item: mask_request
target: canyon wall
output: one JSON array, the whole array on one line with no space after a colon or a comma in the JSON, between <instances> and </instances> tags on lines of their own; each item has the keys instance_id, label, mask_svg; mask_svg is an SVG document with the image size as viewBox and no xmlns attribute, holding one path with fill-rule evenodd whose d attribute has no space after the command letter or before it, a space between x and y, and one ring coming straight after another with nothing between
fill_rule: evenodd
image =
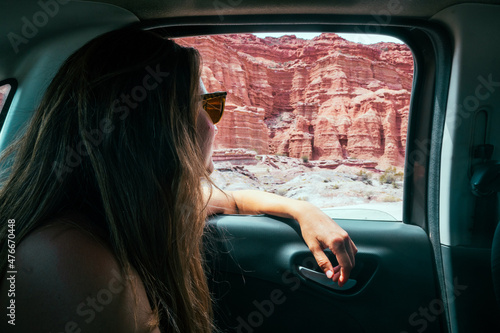
<instances>
[{"instance_id":1,"label":"canyon wall","mask_svg":"<svg viewBox=\"0 0 500 333\"><path fill-rule=\"evenodd\" d=\"M177 39L180 44L192 46L198 49L203 59L202 78L208 92L228 91L225 113L218 126L219 130L215 144L215 149L244 148L255 151L259 154L280 154L292 157L306 157L310 160L332 160L355 159L376 161L380 167L403 166L410 98L413 76L413 58L410 50L404 44L386 43L366 45L349 42L334 34L323 34L311 40L305 40L290 36L259 38L251 34L194 37Z\"/></svg>"}]
</instances>

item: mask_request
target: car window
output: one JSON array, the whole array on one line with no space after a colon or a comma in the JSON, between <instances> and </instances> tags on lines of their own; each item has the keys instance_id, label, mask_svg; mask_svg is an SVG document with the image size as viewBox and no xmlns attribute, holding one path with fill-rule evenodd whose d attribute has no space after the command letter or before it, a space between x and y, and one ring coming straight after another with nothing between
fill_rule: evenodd
<instances>
[{"instance_id":1,"label":"car window","mask_svg":"<svg viewBox=\"0 0 500 333\"><path fill-rule=\"evenodd\" d=\"M12 89L12 85L9 83L0 83L0 130L2 129L4 121L5 121L7 113L11 98L9 98L11 93L15 89Z\"/></svg>"},{"instance_id":2,"label":"car window","mask_svg":"<svg viewBox=\"0 0 500 333\"><path fill-rule=\"evenodd\" d=\"M260 189L316 204L334 218L402 221L403 175L407 129L413 73L413 57L409 48L400 41L375 41L366 36L358 36L324 33L315 35L285 34L276 37L256 34L202 36L176 39L179 43L197 48L202 55L203 63L202 79L209 92L228 91L224 116L218 126L213 155L216 170L212 178L219 187L227 190Z\"/></svg>"},{"instance_id":3,"label":"car window","mask_svg":"<svg viewBox=\"0 0 500 333\"><path fill-rule=\"evenodd\" d=\"M9 93L11 89L11 85L9 84L3 84L5 85L0 85L0 114L1 114Z\"/></svg>"}]
</instances>

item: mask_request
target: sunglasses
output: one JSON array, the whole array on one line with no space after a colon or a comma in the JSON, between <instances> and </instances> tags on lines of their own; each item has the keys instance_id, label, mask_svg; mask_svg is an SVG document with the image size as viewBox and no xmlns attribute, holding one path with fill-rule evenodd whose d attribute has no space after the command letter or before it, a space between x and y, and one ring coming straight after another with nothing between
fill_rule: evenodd
<instances>
[{"instance_id":1,"label":"sunglasses","mask_svg":"<svg viewBox=\"0 0 500 333\"><path fill-rule=\"evenodd\" d=\"M217 124L220 120L223 114L224 108L227 92L213 92L215 93L201 94L202 102L202 106L212 120L213 124Z\"/></svg>"}]
</instances>

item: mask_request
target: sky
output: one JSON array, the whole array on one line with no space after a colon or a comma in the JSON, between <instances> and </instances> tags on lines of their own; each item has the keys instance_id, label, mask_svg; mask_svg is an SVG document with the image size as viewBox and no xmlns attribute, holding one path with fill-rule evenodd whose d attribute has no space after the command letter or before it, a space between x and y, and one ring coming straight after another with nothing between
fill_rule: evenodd
<instances>
[{"instance_id":1,"label":"sky","mask_svg":"<svg viewBox=\"0 0 500 333\"><path fill-rule=\"evenodd\" d=\"M338 35L347 40L354 42L365 44L372 44L380 42L388 42L403 43L400 40L392 37L382 35L366 34L356 34L342 33L338 33ZM320 35L322 33L299 33L289 32L287 33L255 33L255 35L261 38L264 38L268 36L273 37L279 37L285 35L294 35L298 38L307 39L311 39L315 37Z\"/></svg>"}]
</instances>

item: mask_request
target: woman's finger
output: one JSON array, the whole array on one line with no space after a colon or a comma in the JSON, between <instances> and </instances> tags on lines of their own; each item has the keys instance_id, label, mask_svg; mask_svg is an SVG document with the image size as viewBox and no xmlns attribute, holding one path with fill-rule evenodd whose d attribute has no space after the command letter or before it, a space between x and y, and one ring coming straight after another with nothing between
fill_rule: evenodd
<instances>
[{"instance_id":1,"label":"woman's finger","mask_svg":"<svg viewBox=\"0 0 500 333\"><path fill-rule=\"evenodd\" d=\"M335 274L335 270L332 265L330 261L319 244L317 243L310 246L309 247L310 250L315 258L315 259L319 266L327 276L328 278L332 278Z\"/></svg>"},{"instance_id":2,"label":"woman's finger","mask_svg":"<svg viewBox=\"0 0 500 333\"><path fill-rule=\"evenodd\" d=\"M341 268L340 271L340 277L338 281L339 286L342 286L348 279L351 271L353 267L353 263L348 252L346 250L346 245L342 242L337 241L329 248L336 256L338 262Z\"/></svg>"}]
</instances>

